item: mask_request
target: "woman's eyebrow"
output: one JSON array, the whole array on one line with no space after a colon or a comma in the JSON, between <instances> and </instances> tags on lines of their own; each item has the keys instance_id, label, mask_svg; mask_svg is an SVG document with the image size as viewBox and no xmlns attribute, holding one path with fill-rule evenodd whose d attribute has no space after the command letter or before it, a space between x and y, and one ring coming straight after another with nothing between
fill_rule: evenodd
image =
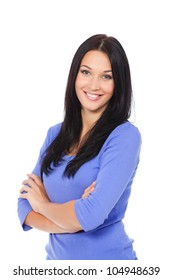
<instances>
[{"instance_id":1,"label":"woman's eyebrow","mask_svg":"<svg viewBox=\"0 0 173 280\"><path fill-rule=\"evenodd\" d=\"M92 68L86 65L82 65L79 67L85 67L91 70L92 70ZM107 70L103 71L104 73L111 72L113 71L111 70Z\"/></svg>"},{"instance_id":2,"label":"woman's eyebrow","mask_svg":"<svg viewBox=\"0 0 173 280\"><path fill-rule=\"evenodd\" d=\"M106 70L103 72L107 73L108 72L112 72L112 70Z\"/></svg>"},{"instance_id":3,"label":"woman's eyebrow","mask_svg":"<svg viewBox=\"0 0 173 280\"><path fill-rule=\"evenodd\" d=\"M79 67L85 67L91 70L92 68L86 65L82 65Z\"/></svg>"}]
</instances>

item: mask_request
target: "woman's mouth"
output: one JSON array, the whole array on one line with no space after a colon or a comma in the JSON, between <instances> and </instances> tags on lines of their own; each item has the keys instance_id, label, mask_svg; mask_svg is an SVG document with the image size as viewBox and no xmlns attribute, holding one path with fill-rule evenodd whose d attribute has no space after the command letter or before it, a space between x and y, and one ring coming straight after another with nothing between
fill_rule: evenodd
<instances>
[{"instance_id":1,"label":"woman's mouth","mask_svg":"<svg viewBox=\"0 0 173 280\"><path fill-rule=\"evenodd\" d=\"M86 92L85 93L88 99L93 101L98 100L101 96L102 95L96 94L94 94Z\"/></svg>"}]
</instances>

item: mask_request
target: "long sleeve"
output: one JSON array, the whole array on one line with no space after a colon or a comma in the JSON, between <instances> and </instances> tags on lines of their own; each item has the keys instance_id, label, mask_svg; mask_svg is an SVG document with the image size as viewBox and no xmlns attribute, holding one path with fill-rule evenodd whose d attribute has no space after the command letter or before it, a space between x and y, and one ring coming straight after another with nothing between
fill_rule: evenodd
<instances>
[{"instance_id":1,"label":"long sleeve","mask_svg":"<svg viewBox=\"0 0 173 280\"><path fill-rule=\"evenodd\" d=\"M118 127L112 132L106 141L102 148L100 159L100 168L96 179L96 183L94 192L92 192L90 196L84 199L78 199L75 204L75 211L79 222L84 230L85 231L89 231L94 229L103 224L106 219L111 211L115 206L124 193L127 191L128 194L123 197L128 200L129 192L130 194L129 187L130 188L138 165L141 143L141 136L137 128L129 123L125 123L125 124Z\"/></svg>"},{"instance_id":2,"label":"long sleeve","mask_svg":"<svg viewBox=\"0 0 173 280\"><path fill-rule=\"evenodd\" d=\"M47 148L54 139L58 133L60 129L60 124L57 125L52 127L48 129L47 135L43 144L40 150L39 156L36 164L32 172L38 176L40 176L41 158ZM27 200L22 198L18 198L18 204L17 211L20 223L23 228L24 232L32 228L31 227L24 224L25 219L28 214L32 209L32 208Z\"/></svg>"}]
</instances>

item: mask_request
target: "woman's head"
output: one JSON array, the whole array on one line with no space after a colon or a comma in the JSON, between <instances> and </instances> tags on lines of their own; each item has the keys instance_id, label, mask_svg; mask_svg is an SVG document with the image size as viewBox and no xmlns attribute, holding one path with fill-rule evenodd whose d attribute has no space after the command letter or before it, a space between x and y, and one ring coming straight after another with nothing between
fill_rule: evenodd
<instances>
[{"instance_id":1,"label":"woman's head","mask_svg":"<svg viewBox=\"0 0 173 280\"><path fill-rule=\"evenodd\" d=\"M53 171L51 164L58 166L64 152L70 152L72 148L79 145L80 141L80 137L82 130L82 122L81 109L94 109L90 107L86 108L86 100L81 99L82 91L87 94L89 99L99 99L93 90L97 91L99 87L102 89L101 94L104 93L107 98L102 105L104 110L101 110L99 117L94 125L88 133L80 146L76 156L67 166L65 171L65 175L73 177L80 167L82 165L96 156L99 152L110 133L119 125L127 121L130 115L132 94L130 72L128 61L125 53L120 43L115 38L100 34L91 37L81 44L74 56L70 70L67 84L65 100L65 115L60 132L46 151L42 163L41 170L41 174L45 173L47 175ZM90 63L89 58L94 58L94 76L105 70L109 72L99 77L106 78L105 84L101 86L96 83L94 86L83 85L84 79L78 79L81 70L82 64ZM100 69L100 62L103 62L102 66ZM93 75L93 68L89 66L92 70ZM107 77L111 75L111 79ZM98 58L100 61L96 62Z\"/></svg>"},{"instance_id":2,"label":"woman's head","mask_svg":"<svg viewBox=\"0 0 173 280\"><path fill-rule=\"evenodd\" d=\"M97 50L106 55L110 63L112 72L111 74L113 78L114 84L114 88L112 97L109 102L109 105L106 110L112 113L116 114L117 118L123 121L127 120L130 115L132 94L131 82L130 71L128 60L124 50L118 40L113 37L109 37L103 34L99 34L91 37L82 43L76 52L73 59L70 70L67 84L65 102L65 110L67 114L69 111L73 110L73 114L78 115L77 111L80 111L81 105L76 94L76 90L75 85L77 76L81 65L82 59L86 56L88 52Z\"/></svg>"}]
</instances>

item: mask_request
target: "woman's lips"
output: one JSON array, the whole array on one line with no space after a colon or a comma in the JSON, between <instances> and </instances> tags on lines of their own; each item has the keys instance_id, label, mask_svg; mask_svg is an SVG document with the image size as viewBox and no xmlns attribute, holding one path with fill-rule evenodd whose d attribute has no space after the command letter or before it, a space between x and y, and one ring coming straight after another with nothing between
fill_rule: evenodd
<instances>
[{"instance_id":1,"label":"woman's lips","mask_svg":"<svg viewBox=\"0 0 173 280\"><path fill-rule=\"evenodd\" d=\"M98 100L101 96L102 95L96 94L94 94L86 92L85 93L88 99L93 101Z\"/></svg>"}]
</instances>

